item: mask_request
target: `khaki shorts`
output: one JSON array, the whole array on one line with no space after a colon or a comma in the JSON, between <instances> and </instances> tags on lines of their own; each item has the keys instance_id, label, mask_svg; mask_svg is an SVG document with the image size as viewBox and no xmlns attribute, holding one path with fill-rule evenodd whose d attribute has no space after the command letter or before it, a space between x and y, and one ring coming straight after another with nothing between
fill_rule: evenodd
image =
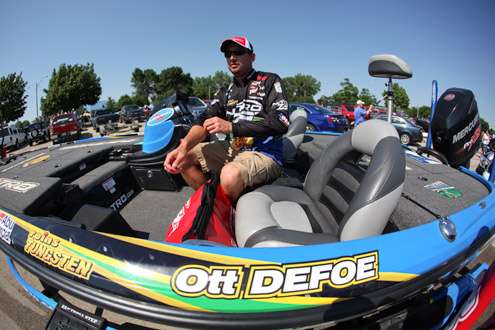
<instances>
[{"instance_id":1,"label":"khaki shorts","mask_svg":"<svg viewBox=\"0 0 495 330\"><path fill-rule=\"evenodd\" d=\"M235 166L239 169L244 182L245 186L249 187L272 181L281 176L281 168L273 159L259 152L253 151L236 151L231 148L229 142L223 141L215 141L207 143L200 143L191 150L196 156L201 166L203 172L211 172L219 174L223 166L229 163Z\"/></svg>"}]
</instances>

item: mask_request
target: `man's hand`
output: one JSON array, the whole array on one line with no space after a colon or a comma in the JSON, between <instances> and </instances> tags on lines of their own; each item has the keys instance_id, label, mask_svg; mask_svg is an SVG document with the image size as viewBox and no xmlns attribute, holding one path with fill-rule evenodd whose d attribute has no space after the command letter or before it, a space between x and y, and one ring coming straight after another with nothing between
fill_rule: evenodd
<instances>
[{"instance_id":1,"label":"man's hand","mask_svg":"<svg viewBox=\"0 0 495 330\"><path fill-rule=\"evenodd\" d=\"M187 143L184 139L182 139L179 146L175 149L167 154L166 158L164 162L164 169L168 172L172 174L177 174L181 172L185 163L187 159L186 155L188 152Z\"/></svg>"},{"instance_id":2,"label":"man's hand","mask_svg":"<svg viewBox=\"0 0 495 330\"><path fill-rule=\"evenodd\" d=\"M228 134L232 132L232 123L226 120L222 119L218 117L213 117L204 121L203 126L210 134L219 133L223 133Z\"/></svg>"}]
</instances>

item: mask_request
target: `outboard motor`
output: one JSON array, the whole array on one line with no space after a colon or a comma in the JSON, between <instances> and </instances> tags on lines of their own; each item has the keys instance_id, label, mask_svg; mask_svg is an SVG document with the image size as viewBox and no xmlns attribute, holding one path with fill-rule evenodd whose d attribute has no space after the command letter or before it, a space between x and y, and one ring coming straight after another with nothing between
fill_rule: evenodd
<instances>
[{"instance_id":1,"label":"outboard motor","mask_svg":"<svg viewBox=\"0 0 495 330\"><path fill-rule=\"evenodd\" d=\"M180 141L187 133L189 126L182 124L177 124L172 120L175 114L175 110L171 108L165 108L153 114L147 122L144 131L144 137L141 151L138 151L128 156L128 163L134 175L138 181L141 187L147 190L162 190L171 191L180 189L184 184L183 180L180 175L172 175L166 172L163 168L163 162L168 152L174 149L179 145Z\"/></svg>"},{"instance_id":2,"label":"outboard motor","mask_svg":"<svg viewBox=\"0 0 495 330\"><path fill-rule=\"evenodd\" d=\"M473 92L467 89L455 88L450 88L443 93L438 101L433 118L431 122L431 131L432 135L433 149L445 156L449 164L453 167L463 166L468 167L470 160L480 147L481 137L481 128L479 115L476 101Z\"/></svg>"}]
</instances>

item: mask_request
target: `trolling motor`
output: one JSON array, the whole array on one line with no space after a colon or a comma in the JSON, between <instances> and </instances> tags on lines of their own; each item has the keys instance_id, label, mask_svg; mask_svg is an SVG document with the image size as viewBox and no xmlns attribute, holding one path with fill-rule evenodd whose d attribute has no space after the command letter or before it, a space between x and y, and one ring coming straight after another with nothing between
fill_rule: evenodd
<instances>
[{"instance_id":1,"label":"trolling motor","mask_svg":"<svg viewBox=\"0 0 495 330\"><path fill-rule=\"evenodd\" d=\"M444 156L450 166L454 167L463 166L469 168L470 161L479 149L481 141L481 128L479 115L476 101L473 92L467 89L457 88L449 88L440 97L437 103L434 115L431 121L431 137L433 145L433 152L427 148L422 148L418 149L418 153L423 152L435 155L435 152Z\"/></svg>"},{"instance_id":2,"label":"trolling motor","mask_svg":"<svg viewBox=\"0 0 495 330\"><path fill-rule=\"evenodd\" d=\"M392 79L408 79L412 77L412 72L408 64L403 60L395 55L385 54L370 56L368 70L370 76L382 78L388 78L387 89L388 116L387 120L390 124L391 122L393 107L393 98Z\"/></svg>"}]
</instances>

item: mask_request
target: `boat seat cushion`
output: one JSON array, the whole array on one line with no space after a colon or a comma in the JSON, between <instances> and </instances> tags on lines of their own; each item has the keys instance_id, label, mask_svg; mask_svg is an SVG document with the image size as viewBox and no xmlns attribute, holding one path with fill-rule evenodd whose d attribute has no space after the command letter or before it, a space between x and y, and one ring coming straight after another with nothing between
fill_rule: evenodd
<instances>
[{"instance_id":1,"label":"boat seat cushion","mask_svg":"<svg viewBox=\"0 0 495 330\"><path fill-rule=\"evenodd\" d=\"M277 185L267 185L242 196L237 203L236 216L236 237L239 246L281 246L315 244L325 242L352 240L381 234L398 202L402 191L405 173L405 157L396 130L391 124L377 120L370 120L340 136L329 145L312 164L307 174L302 190L295 188ZM357 152L371 157L369 165L364 173L355 173L342 166L348 155Z\"/></svg>"},{"instance_id":2,"label":"boat seat cushion","mask_svg":"<svg viewBox=\"0 0 495 330\"><path fill-rule=\"evenodd\" d=\"M236 209L236 238L239 246L283 246L313 244L337 240L338 226L333 219L330 212L323 214L305 192L299 189L285 186L269 185L260 188L253 192L249 193L247 198L239 198ZM326 234L321 234L324 230Z\"/></svg>"}]
</instances>

